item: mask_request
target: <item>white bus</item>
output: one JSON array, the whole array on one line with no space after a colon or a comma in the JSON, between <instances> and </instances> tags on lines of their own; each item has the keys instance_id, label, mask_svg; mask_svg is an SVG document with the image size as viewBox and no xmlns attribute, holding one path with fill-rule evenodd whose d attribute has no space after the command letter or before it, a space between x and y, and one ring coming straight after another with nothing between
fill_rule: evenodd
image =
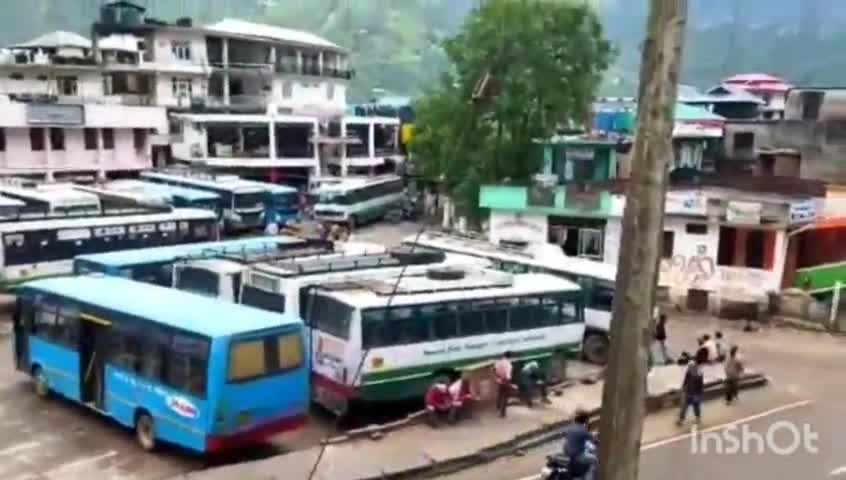
<instances>
[{"instance_id":1,"label":"white bus","mask_svg":"<svg viewBox=\"0 0 846 480\"><path fill-rule=\"evenodd\" d=\"M176 209L169 212L141 214L30 220L0 223L0 283L5 284L26 280L37 276L67 274L72 273L74 256L84 254L108 252L127 249L181 244L210 241L216 238L217 221L214 213L206 210L188 209Z\"/></svg>"},{"instance_id":2,"label":"white bus","mask_svg":"<svg viewBox=\"0 0 846 480\"><path fill-rule=\"evenodd\" d=\"M546 274L510 274L492 269L438 269L399 278L395 275L322 284L315 294L312 309L306 321L312 328L313 382L316 402L333 411L344 412L351 402L389 402L422 396L435 379L454 376L464 370L481 368L507 351L513 352L515 362L539 361L548 375L560 376L565 356L580 353L584 329L582 294L578 285L561 278Z\"/></svg>"},{"instance_id":3,"label":"white bus","mask_svg":"<svg viewBox=\"0 0 846 480\"><path fill-rule=\"evenodd\" d=\"M346 177L334 183L325 179L315 192L317 196L317 202L314 208L314 218L319 221L348 224L352 229L356 226L382 218L390 211L402 208L406 197L402 177L388 175L377 177Z\"/></svg>"},{"instance_id":4,"label":"white bus","mask_svg":"<svg viewBox=\"0 0 846 480\"><path fill-rule=\"evenodd\" d=\"M475 267L481 268L490 266L490 262L477 258L425 249L409 250L402 248L386 251L367 251L351 252L345 255L324 256L317 258L301 258L288 260L253 264L243 286L242 295L242 303L261 308L293 313L305 318L310 310L310 293L321 284L350 279L358 279L373 275L381 276L418 273L435 266Z\"/></svg>"},{"instance_id":5,"label":"white bus","mask_svg":"<svg viewBox=\"0 0 846 480\"><path fill-rule=\"evenodd\" d=\"M380 245L363 242L338 242L334 243L319 241L307 241L302 244L292 244L272 251L232 252L225 254L215 253L180 259L173 265L173 288L184 290L237 303L242 303L242 293L244 277L253 264L273 261L278 262L301 261L332 258L345 258L349 256L384 253L385 248Z\"/></svg>"},{"instance_id":6,"label":"white bus","mask_svg":"<svg viewBox=\"0 0 846 480\"><path fill-rule=\"evenodd\" d=\"M32 187L0 184L0 192L3 196L19 200L25 203L20 212L22 218L41 216L72 216L99 215L102 211L100 199L97 195L78 190L69 184L40 185Z\"/></svg>"},{"instance_id":7,"label":"white bus","mask_svg":"<svg viewBox=\"0 0 846 480\"><path fill-rule=\"evenodd\" d=\"M169 173L153 172L141 172L141 179L151 182L197 189L213 192L220 197L220 209L224 228L228 231L234 231L263 228L265 224L265 208L268 192L266 188L256 183L241 180L236 176L228 175L218 176L191 174L187 172L173 172Z\"/></svg>"},{"instance_id":8,"label":"white bus","mask_svg":"<svg viewBox=\"0 0 846 480\"><path fill-rule=\"evenodd\" d=\"M408 246L416 243L422 247L484 258L492 262L494 268L513 273L541 272L561 277L580 284L585 296L585 324L584 355L587 360L596 363L605 363L607 359L611 318L617 270L615 265L566 255L556 244L531 244L521 248L499 246L480 239L430 231L418 236L406 238L403 243Z\"/></svg>"}]
</instances>

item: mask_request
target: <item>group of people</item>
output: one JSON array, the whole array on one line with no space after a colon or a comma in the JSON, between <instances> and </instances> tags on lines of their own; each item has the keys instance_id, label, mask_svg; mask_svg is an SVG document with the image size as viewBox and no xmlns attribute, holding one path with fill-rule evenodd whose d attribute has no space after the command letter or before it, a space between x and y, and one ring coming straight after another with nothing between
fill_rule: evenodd
<instances>
[{"instance_id":1,"label":"group of people","mask_svg":"<svg viewBox=\"0 0 846 480\"><path fill-rule=\"evenodd\" d=\"M701 408L704 395L704 376L703 367L709 364L722 363L724 367L725 379L725 400L727 405L738 401L739 383L745 369L744 363L739 353L739 348L735 345L727 349L727 343L721 331L716 331L713 336L705 334L697 339L698 347L693 355L685 351L681 353L677 361L679 365L687 366L681 388L682 396L681 408L677 422L680 425L684 423L688 409L692 409L698 423L701 422ZM672 364L673 360L669 354L667 346L667 315L661 314L656 324L653 337L662 360L666 364Z\"/></svg>"},{"instance_id":2,"label":"group of people","mask_svg":"<svg viewBox=\"0 0 846 480\"><path fill-rule=\"evenodd\" d=\"M493 364L493 375L497 390L496 408L501 418L506 416L509 399L516 393L524 404L532 408L538 396L542 403L550 403L545 376L537 361L524 362L515 373L512 352L507 351ZM454 423L458 418L466 415L479 398L474 391L468 374L466 373L457 378L450 379L440 378L431 385L425 397L425 404L429 421L434 426L446 423Z\"/></svg>"}]
</instances>

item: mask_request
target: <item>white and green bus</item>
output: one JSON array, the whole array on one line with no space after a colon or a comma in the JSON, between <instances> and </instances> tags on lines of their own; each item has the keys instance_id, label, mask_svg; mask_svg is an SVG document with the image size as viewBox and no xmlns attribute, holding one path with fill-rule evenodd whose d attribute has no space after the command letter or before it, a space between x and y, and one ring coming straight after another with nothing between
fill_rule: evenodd
<instances>
[{"instance_id":1,"label":"white and green bus","mask_svg":"<svg viewBox=\"0 0 846 480\"><path fill-rule=\"evenodd\" d=\"M434 231L430 231L418 236L406 238L402 244L409 246L416 244L421 247L483 258L492 262L494 268L513 273L526 273L530 272L545 273L561 277L579 284L585 296L585 321L584 356L589 362L603 364L607 361L609 344L609 335L617 269L616 265L577 257L568 256L555 244L533 244L517 247L496 245L481 239Z\"/></svg>"},{"instance_id":2,"label":"white and green bus","mask_svg":"<svg viewBox=\"0 0 846 480\"><path fill-rule=\"evenodd\" d=\"M561 278L545 274L510 274L496 270L472 268L454 269L433 269L401 277L394 275L323 284L314 294L313 305L306 321L312 328L313 395L318 403L333 411L344 412L352 402L388 402L421 397L436 378L456 375L464 370L481 368L507 351L514 352L516 363L536 359L548 373L561 373L565 356L580 353L584 329L582 295L578 285Z\"/></svg>"},{"instance_id":3,"label":"white and green bus","mask_svg":"<svg viewBox=\"0 0 846 480\"><path fill-rule=\"evenodd\" d=\"M393 210L401 209L405 200L405 190L402 178L394 175L376 177L347 177L335 182L324 181L315 191L318 200L314 208L314 218L319 221L335 223L343 223L353 228L357 225L362 224L383 218L387 213Z\"/></svg>"},{"instance_id":4,"label":"white and green bus","mask_svg":"<svg viewBox=\"0 0 846 480\"><path fill-rule=\"evenodd\" d=\"M344 255L326 255L318 257L292 259L251 264L241 291L241 302L254 307L295 314L305 318L312 307L314 289L325 283L366 278L370 276L379 276L421 273L432 267L471 267L482 268L490 266L489 261L479 258L420 248L413 251L401 247L393 250L350 251Z\"/></svg>"}]
</instances>

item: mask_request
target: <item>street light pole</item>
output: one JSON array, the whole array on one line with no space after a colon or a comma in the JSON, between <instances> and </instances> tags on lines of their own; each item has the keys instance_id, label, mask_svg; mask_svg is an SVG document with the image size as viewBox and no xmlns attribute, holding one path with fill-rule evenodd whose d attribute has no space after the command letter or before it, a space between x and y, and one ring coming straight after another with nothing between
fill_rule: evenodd
<instances>
[{"instance_id":1,"label":"street light pole","mask_svg":"<svg viewBox=\"0 0 846 480\"><path fill-rule=\"evenodd\" d=\"M666 170L667 160L672 154L673 113L676 99L687 13L687 0L650 0L650 10L645 41L642 46L637 125L630 180L627 190L611 330L611 346L603 393L600 436L600 477L604 480L636 480L638 476L640 445L646 405L648 363L654 302L661 248L667 176Z\"/></svg>"}]
</instances>

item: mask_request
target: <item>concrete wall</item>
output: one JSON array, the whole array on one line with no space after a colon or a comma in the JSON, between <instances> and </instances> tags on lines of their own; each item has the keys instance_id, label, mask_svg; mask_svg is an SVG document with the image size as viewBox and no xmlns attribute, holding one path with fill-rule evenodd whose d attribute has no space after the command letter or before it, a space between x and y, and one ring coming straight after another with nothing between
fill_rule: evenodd
<instances>
[{"instance_id":1,"label":"concrete wall","mask_svg":"<svg viewBox=\"0 0 846 480\"><path fill-rule=\"evenodd\" d=\"M15 69L0 69L0 93L8 94L13 93L22 94L26 93L33 94L43 94L58 95L59 91L55 77L77 77L77 96L98 98L104 96L102 75L92 67L87 70L56 69L49 73L43 70ZM13 72L23 75L23 79L17 80L10 78Z\"/></svg>"}]
</instances>

